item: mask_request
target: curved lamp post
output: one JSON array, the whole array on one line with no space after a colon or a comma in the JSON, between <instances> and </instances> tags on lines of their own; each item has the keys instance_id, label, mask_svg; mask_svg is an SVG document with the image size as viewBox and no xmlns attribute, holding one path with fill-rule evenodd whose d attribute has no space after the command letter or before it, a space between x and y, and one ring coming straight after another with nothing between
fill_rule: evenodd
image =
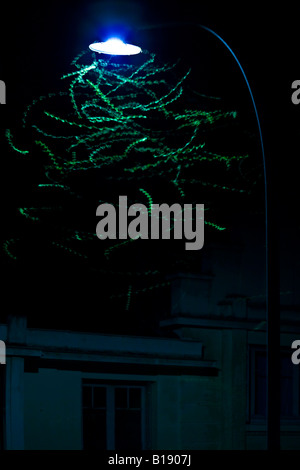
<instances>
[{"instance_id":1,"label":"curved lamp post","mask_svg":"<svg viewBox=\"0 0 300 470\"><path fill-rule=\"evenodd\" d=\"M270 450L280 450L280 308L277 299L277 287L276 272L274 272L270 262L276 260L275 246L271 237L270 224L271 221L269 211L269 189L267 175L265 152L261 127L258 111L252 91L244 70L235 54L228 44L213 30L203 25L195 25L214 35L217 39L221 41L233 57L241 72L247 86L255 113L259 133L260 143L263 161L264 177L265 217L265 233L266 255L266 313L267 335L267 448Z\"/></svg>"},{"instance_id":2,"label":"curved lamp post","mask_svg":"<svg viewBox=\"0 0 300 470\"><path fill-rule=\"evenodd\" d=\"M242 74L248 89L254 109L259 132L260 143L263 161L264 175L265 215L265 233L266 255L266 313L267 335L267 436L267 446L269 450L280 450L280 308L277 299L277 285L276 274L271 267L270 261L274 262L276 258L275 247L271 238L270 224L269 203L269 192L265 154L263 139L260 121L256 104L249 82L241 65L235 54L229 46L218 34L208 27L201 25L196 25L212 34L221 41L232 55Z\"/></svg>"}]
</instances>

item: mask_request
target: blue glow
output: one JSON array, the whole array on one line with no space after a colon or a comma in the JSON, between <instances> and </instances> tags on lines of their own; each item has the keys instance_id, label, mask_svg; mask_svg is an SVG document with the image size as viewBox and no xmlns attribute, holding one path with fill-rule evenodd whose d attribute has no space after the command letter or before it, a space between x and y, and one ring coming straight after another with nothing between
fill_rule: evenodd
<instances>
[{"instance_id":1,"label":"blue glow","mask_svg":"<svg viewBox=\"0 0 300 470\"><path fill-rule=\"evenodd\" d=\"M117 38L111 38L104 42L94 43L89 45L89 48L93 51L100 53L112 55L133 55L137 54L141 52L141 48L137 46L125 43L121 39Z\"/></svg>"}]
</instances>

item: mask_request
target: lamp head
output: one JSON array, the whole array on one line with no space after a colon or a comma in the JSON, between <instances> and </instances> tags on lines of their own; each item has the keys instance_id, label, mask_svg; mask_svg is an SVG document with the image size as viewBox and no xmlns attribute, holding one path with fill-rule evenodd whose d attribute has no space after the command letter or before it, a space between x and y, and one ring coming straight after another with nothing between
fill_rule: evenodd
<instances>
[{"instance_id":1,"label":"lamp head","mask_svg":"<svg viewBox=\"0 0 300 470\"><path fill-rule=\"evenodd\" d=\"M94 43L89 45L89 48L93 51L100 53L112 55L135 55L141 53L141 48L137 46L130 44L124 43L121 39L115 38L111 38L104 42Z\"/></svg>"}]
</instances>

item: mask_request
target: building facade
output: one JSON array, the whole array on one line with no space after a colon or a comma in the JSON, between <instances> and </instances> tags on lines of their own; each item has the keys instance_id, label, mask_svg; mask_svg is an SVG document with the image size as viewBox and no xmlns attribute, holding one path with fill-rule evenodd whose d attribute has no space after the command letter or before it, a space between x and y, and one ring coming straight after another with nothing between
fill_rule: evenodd
<instances>
[{"instance_id":1,"label":"building facade","mask_svg":"<svg viewBox=\"0 0 300 470\"><path fill-rule=\"evenodd\" d=\"M116 449L190 450L207 449L265 449L267 444L266 433L266 331L265 299L261 289L264 284L263 249L259 250L259 234L250 232L247 236L258 241L250 251L237 244L207 247L207 255L200 274L179 273L169 278L169 308L162 313L159 323L159 336L144 336L28 327L26 314L9 313L6 323L0 324L0 337L6 346L6 363L0 365L1 381L1 446L5 449L45 450ZM296 260L283 279L292 291L283 292L281 331L281 448L296 449L300 446L299 368L291 362L291 344L300 334L298 315L298 300L292 283L297 279L298 266ZM283 249L283 266L286 253Z\"/></svg>"}]
</instances>

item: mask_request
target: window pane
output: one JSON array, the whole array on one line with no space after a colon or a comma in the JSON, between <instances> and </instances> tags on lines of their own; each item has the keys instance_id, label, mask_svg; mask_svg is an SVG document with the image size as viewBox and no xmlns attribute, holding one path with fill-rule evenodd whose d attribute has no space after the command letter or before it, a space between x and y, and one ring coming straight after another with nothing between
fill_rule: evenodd
<instances>
[{"instance_id":1,"label":"window pane","mask_svg":"<svg viewBox=\"0 0 300 470\"><path fill-rule=\"evenodd\" d=\"M106 450L107 448L119 450L136 449L142 450L143 446L142 413L142 395L143 387L139 386L106 385L99 383L100 384L83 385L82 390L83 412L82 416L83 422L83 450Z\"/></svg>"},{"instance_id":2,"label":"window pane","mask_svg":"<svg viewBox=\"0 0 300 470\"><path fill-rule=\"evenodd\" d=\"M255 411L254 409L255 415L264 416L266 415L266 391L267 393L266 384L267 386L266 377L266 365L267 367L266 358L266 354L263 352L257 352L255 356Z\"/></svg>"},{"instance_id":3,"label":"window pane","mask_svg":"<svg viewBox=\"0 0 300 470\"><path fill-rule=\"evenodd\" d=\"M267 360L266 353L262 352L257 352L255 357L256 365L255 363L256 373L257 375L262 377L266 377L267 365Z\"/></svg>"},{"instance_id":4,"label":"window pane","mask_svg":"<svg viewBox=\"0 0 300 470\"><path fill-rule=\"evenodd\" d=\"M106 406L106 388L104 387L94 387L94 408L105 408Z\"/></svg>"},{"instance_id":5,"label":"window pane","mask_svg":"<svg viewBox=\"0 0 300 470\"><path fill-rule=\"evenodd\" d=\"M287 377L292 378L293 374L293 367L294 367L292 362L290 356L285 356L281 357L281 377Z\"/></svg>"},{"instance_id":6,"label":"window pane","mask_svg":"<svg viewBox=\"0 0 300 470\"><path fill-rule=\"evenodd\" d=\"M129 390L129 407L132 408L141 408L141 389L139 388L132 388L130 389Z\"/></svg>"},{"instance_id":7,"label":"window pane","mask_svg":"<svg viewBox=\"0 0 300 470\"><path fill-rule=\"evenodd\" d=\"M92 407L92 387L88 387L84 386L82 389L82 397L83 407Z\"/></svg>"},{"instance_id":8,"label":"window pane","mask_svg":"<svg viewBox=\"0 0 300 470\"><path fill-rule=\"evenodd\" d=\"M290 357L281 357L281 380L280 384L281 402L281 413L282 417L289 417L293 416L293 365Z\"/></svg>"},{"instance_id":9,"label":"window pane","mask_svg":"<svg viewBox=\"0 0 300 470\"><path fill-rule=\"evenodd\" d=\"M96 450L106 450L106 410L87 410L87 409L83 411L83 446L84 450L88 449L89 450L93 449Z\"/></svg>"},{"instance_id":10,"label":"window pane","mask_svg":"<svg viewBox=\"0 0 300 470\"><path fill-rule=\"evenodd\" d=\"M142 449L141 430L141 410L116 410L115 415L115 448L119 450L134 449Z\"/></svg>"},{"instance_id":11,"label":"window pane","mask_svg":"<svg viewBox=\"0 0 300 470\"><path fill-rule=\"evenodd\" d=\"M118 408L127 408L127 393L128 389L126 388L121 388L117 387L115 390L115 407Z\"/></svg>"}]
</instances>

